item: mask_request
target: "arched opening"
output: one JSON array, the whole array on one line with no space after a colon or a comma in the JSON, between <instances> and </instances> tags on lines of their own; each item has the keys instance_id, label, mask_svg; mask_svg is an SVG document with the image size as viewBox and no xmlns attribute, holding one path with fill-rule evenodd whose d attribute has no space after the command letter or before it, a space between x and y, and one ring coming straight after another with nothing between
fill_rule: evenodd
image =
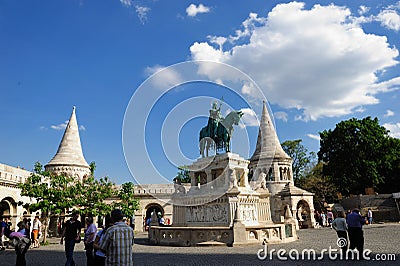
<instances>
[{"instance_id":1,"label":"arched opening","mask_svg":"<svg viewBox=\"0 0 400 266\"><path fill-rule=\"evenodd\" d=\"M11 210L8 201L2 200L0 203L0 216L1 218L5 217L9 217L10 215Z\"/></svg>"},{"instance_id":2,"label":"arched opening","mask_svg":"<svg viewBox=\"0 0 400 266\"><path fill-rule=\"evenodd\" d=\"M311 228L312 226L311 221L311 217L310 208L308 202L304 200L300 200L297 204L296 211L296 218L298 222L299 226L300 229Z\"/></svg>"},{"instance_id":3,"label":"arched opening","mask_svg":"<svg viewBox=\"0 0 400 266\"><path fill-rule=\"evenodd\" d=\"M158 218L164 216L164 210L161 205L160 205L156 203L152 203L152 204L147 205L145 209L145 216L143 228L144 228L146 232L148 229L148 228L153 211L154 212L156 213Z\"/></svg>"},{"instance_id":4,"label":"arched opening","mask_svg":"<svg viewBox=\"0 0 400 266\"><path fill-rule=\"evenodd\" d=\"M17 220L17 204L13 198L9 197L6 197L2 199L0 203L0 218L9 218L11 223L11 227L12 229L15 228Z\"/></svg>"},{"instance_id":5,"label":"arched opening","mask_svg":"<svg viewBox=\"0 0 400 266\"><path fill-rule=\"evenodd\" d=\"M7 198L3 198L0 203L0 217L12 217L16 216L16 211L17 205L14 199L10 197L5 197Z\"/></svg>"}]
</instances>

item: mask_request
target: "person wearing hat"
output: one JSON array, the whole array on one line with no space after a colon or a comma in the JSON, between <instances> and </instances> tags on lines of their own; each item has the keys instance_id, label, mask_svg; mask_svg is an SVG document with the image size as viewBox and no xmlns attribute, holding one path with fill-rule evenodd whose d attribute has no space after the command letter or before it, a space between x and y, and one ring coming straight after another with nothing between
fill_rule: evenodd
<instances>
[{"instance_id":1,"label":"person wearing hat","mask_svg":"<svg viewBox=\"0 0 400 266\"><path fill-rule=\"evenodd\" d=\"M26 262L25 255L27 251L29 248L31 241L26 231L26 224L21 221L17 224L18 228L18 232L12 232L10 235L10 239L12 242L15 248L16 256L16 266L26 266Z\"/></svg>"},{"instance_id":2,"label":"person wearing hat","mask_svg":"<svg viewBox=\"0 0 400 266\"><path fill-rule=\"evenodd\" d=\"M105 233L100 244L100 248L106 255L106 265L111 266L133 266L133 254L132 247L134 243L134 234L133 229L124 222L124 216L121 210L115 208L111 213L111 218L114 223Z\"/></svg>"},{"instance_id":3,"label":"person wearing hat","mask_svg":"<svg viewBox=\"0 0 400 266\"><path fill-rule=\"evenodd\" d=\"M353 209L353 210L347 217L348 230L349 240L350 242L349 249L353 249L357 248L358 251L361 256L363 254L364 240L362 225L366 223L365 222L364 218L360 215L360 211L357 209Z\"/></svg>"}]
</instances>

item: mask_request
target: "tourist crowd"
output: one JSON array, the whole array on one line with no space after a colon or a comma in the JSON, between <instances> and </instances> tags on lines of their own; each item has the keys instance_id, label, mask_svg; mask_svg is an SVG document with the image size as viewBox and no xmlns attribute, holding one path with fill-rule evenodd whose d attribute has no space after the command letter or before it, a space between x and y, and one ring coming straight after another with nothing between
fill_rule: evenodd
<instances>
[{"instance_id":1,"label":"tourist crowd","mask_svg":"<svg viewBox=\"0 0 400 266\"><path fill-rule=\"evenodd\" d=\"M98 266L107 265L112 266L121 265L128 266L133 265L133 257L132 247L134 243L134 232L131 226L128 225L121 210L115 209L110 214L105 217L105 223L99 231L95 224L92 217L86 217L85 221L86 227L79 221L79 212L73 212L71 218L62 225L62 231L60 244L64 244L66 259L65 266L72 266L76 265L73 258L75 245L81 242L81 230L85 227L83 240L88 266ZM10 246L14 247L16 254L16 266L26 266L25 254L29 248L40 248L39 239L42 229L42 225L38 216L31 222L29 219L25 219L17 224L17 231L11 231L12 225L8 218L0 220L0 250L4 250Z\"/></svg>"},{"instance_id":2,"label":"tourist crowd","mask_svg":"<svg viewBox=\"0 0 400 266\"><path fill-rule=\"evenodd\" d=\"M111 266L124 265L128 266L133 265L133 258L132 247L134 243L134 231L127 223L121 210L115 208L108 217L106 215L104 227L99 231L93 222L93 218L91 217L86 218L86 228L84 231L84 239L83 237L88 266L98 266L107 265ZM66 266L75 266L73 255L75 244L81 241L80 231L83 226L79 220L79 213L74 213L70 220L69 220L64 224L60 242L62 245L65 238Z\"/></svg>"},{"instance_id":3,"label":"tourist crowd","mask_svg":"<svg viewBox=\"0 0 400 266\"><path fill-rule=\"evenodd\" d=\"M343 251L347 251L349 249L353 250L357 249L357 251L362 255L364 248L364 234L362 229L363 225L368 224L372 224L373 220L372 216L373 216L371 209L368 209L366 218L362 216L359 209L354 209L352 210L348 210L346 214L344 211L337 212L337 217L334 217L333 211L328 210L325 215L324 211L319 212L315 211L314 217L316 222L316 226L325 227L331 227L336 231L338 238L342 240L341 242L337 242L342 244L340 246Z\"/></svg>"}]
</instances>

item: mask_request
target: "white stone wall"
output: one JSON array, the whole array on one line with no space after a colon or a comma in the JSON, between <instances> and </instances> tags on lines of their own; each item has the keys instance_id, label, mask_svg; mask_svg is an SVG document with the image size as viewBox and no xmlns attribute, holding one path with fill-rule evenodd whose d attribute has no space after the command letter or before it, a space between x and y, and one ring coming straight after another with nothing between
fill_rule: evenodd
<instances>
[{"instance_id":1,"label":"white stone wall","mask_svg":"<svg viewBox=\"0 0 400 266\"><path fill-rule=\"evenodd\" d=\"M2 202L3 212L3 217L10 217L14 229L16 224L20 221L25 217L29 218L34 216L34 214L29 214L22 206L18 206L18 202L30 203L34 200L27 197L22 197L20 191L17 187L17 183L25 182L27 178L31 175L31 172L21 168L9 166L4 164L0 164L0 201Z\"/></svg>"}]
</instances>

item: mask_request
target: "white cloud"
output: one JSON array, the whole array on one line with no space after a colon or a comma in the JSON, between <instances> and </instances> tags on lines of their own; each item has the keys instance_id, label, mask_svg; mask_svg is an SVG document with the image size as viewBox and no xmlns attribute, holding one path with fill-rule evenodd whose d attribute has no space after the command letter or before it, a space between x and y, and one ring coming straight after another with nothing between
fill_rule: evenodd
<instances>
[{"instance_id":1,"label":"white cloud","mask_svg":"<svg viewBox=\"0 0 400 266\"><path fill-rule=\"evenodd\" d=\"M376 20L380 22L382 26L386 27L386 28L398 31L400 30L400 16L397 12L396 10L383 10L377 15Z\"/></svg>"},{"instance_id":2,"label":"white cloud","mask_svg":"<svg viewBox=\"0 0 400 266\"><path fill-rule=\"evenodd\" d=\"M370 8L363 5L362 4L359 8L358 12L360 15L364 15L365 13L369 12Z\"/></svg>"},{"instance_id":3,"label":"white cloud","mask_svg":"<svg viewBox=\"0 0 400 266\"><path fill-rule=\"evenodd\" d=\"M285 112L279 111L281 112L275 112L274 114L274 118L286 122L288 121L288 114Z\"/></svg>"},{"instance_id":4,"label":"white cloud","mask_svg":"<svg viewBox=\"0 0 400 266\"><path fill-rule=\"evenodd\" d=\"M308 135L307 133L307 137L312 138L310 139L314 139L320 141L320 135L313 134L309 133Z\"/></svg>"},{"instance_id":5,"label":"white cloud","mask_svg":"<svg viewBox=\"0 0 400 266\"><path fill-rule=\"evenodd\" d=\"M64 130L66 127L69 121L69 120L64 121L66 122L56 125L51 125L50 128L56 130Z\"/></svg>"},{"instance_id":6,"label":"white cloud","mask_svg":"<svg viewBox=\"0 0 400 266\"><path fill-rule=\"evenodd\" d=\"M219 37L215 36L208 36L209 39L211 43L217 44L218 45L220 50L222 50L223 43L224 44L227 40L227 38L225 37L217 36Z\"/></svg>"},{"instance_id":7,"label":"white cloud","mask_svg":"<svg viewBox=\"0 0 400 266\"><path fill-rule=\"evenodd\" d=\"M263 96L260 92L259 88L256 87L254 83L250 82L244 82L244 83L241 90L242 93L249 96L248 100L249 99L255 98L257 99L261 99Z\"/></svg>"},{"instance_id":8,"label":"white cloud","mask_svg":"<svg viewBox=\"0 0 400 266\"><path fill-rule=\"evenodd\" d=\"M390 131L389 134L391 136L395 138L400 138L400 122L398 123L385 123L383 126Z\"/></svg>"},{"instance_id":9,"label":"white cloud","mask_svg":"<svg viewBox=\"0 0 400 266\"><path fill-rule=\"evenodd\" d=\"M390 5L389 4L388 9L395 9L400 10L400 1L398 1L398 2L392 5Z\"/></svg>"},{"instance_id":10,"label":"white cloud","mask_svg":"<svg viewBox=\"0 0 400 266\"><path fill-rule=\"evenodd\" d=\"M135 8L137 14L139 19L143 25L147 20L147 14L151 9L148 7L136 5Z\"/></svg>"},{"instance_id":11,"label":"white cloud","mask_svg":"<svg viewBox=\"0 0 400 266\"><path fill-rule=\"evenodd\" d=\"M366 111L366 108L364 106L361 106L357 107L355 110L354 108L354 112L358 113L362 113Z\"/></svg>"},{"instance_id":12,"label":"white cloud","mask_svg":"<svg viewBox=\"0 0 400 266\"><path fill-rule=\"evenodd\" d=\"M197 14L202 13L206 13L210 12L210 8L201 4L200 3L197 7L195 4L190 4L186 9L186 11L187 15L191 17L195 17Z\"/></svg>"},{"instance_id":13,"label":"white cloud","mask_svg":"<svg viewBox=\"0 0 400 266\"><path fill-rule=\"evenodd\" d=\"M69 122L69 120L67 120L63 123L61 123L57 125L51 125L50 128L56 130L65 130ZM86 129L84 125L80 125L79 128L80 131L85 131ZM43 130L47 130L47 128L43 126L41 126L40 129Z\"/></svg>"},{"instance_id":14,"label":"white cloud","mask_svg":"<svg viewBox=\"0 0 400 266\"><path fill-rule=\"evenodd\" d=\"M146 68L145 73L146 75L151 76L150 79L151 85L158 89L165 90L166 90L181 83L183 79L181 77L179 73L170 68L158 65L155 66ZM157 75L152 76L152 75L157 73Z\"/></svg>"},{"instance_id":15,"label":"white cloud","mask_svg":"<svg viewBox=\"0 0 400 266\"><path fill-rule=\"evenodd\" d=\"M227 37L232 44L232 49L222 50L219 42L217 48L206 42L196 42L190 48L192 58L196 60L207 60L216 61L232 65L249 74L258 84L270 103L279 105L284 108L295 108L303 112L295 119L308 120L316 120L323 117L330 117L341 116L352 113L359 107L379 103L375 94L400 88L400 79L396 78L384 81L378 81L378 73L397 64L396 58L399 54L398 50L389 44L386 37L365 33L359 23L355 23L356 18L352 17L349 9L332 5L326 6L316 5L309 10L304 10L304 3L293 2L286 4L278 4L264 19L252 13L242 26L243 30L237 31L234 37ZM201 69L213 78L218 72L214 69ZM248 42L237 44L234 40L247 36Z\"/></svg>"},{"instance_id":16,"label":"white cloud","mask_svg":"<svg viewBox=\"0 0 400 266\"><path fill-rule=\"evenodd\" d=\"M391 110L387 110L385 115L384 116L385 118L388 117L394 116L394 112Z\"/></svg>"},{"instance_id":17,"label":"white cloud","mask_svg":"<svg viewBox=\"0 0 400 266\"><path fill-rule=\"evenodd\" d=\"M120 0L121 3L125 6L130 7L132 5L132 1L130 0Z\"/></svg>"},{"instance_id":18,"label":"white cloud","mask_svg":"<svg viewBox=\"0 0 400 266\"><path fill-rule=\"evenodd\" d=\"M241 123L242 122L244 126L259 126L259 122L257 118L257 116L253 110L249 108L244 108L239 111L242 111L243 115L241 119Z\"/></svg>"},{"instance_id":19,"label":"white cloud","mask_svg":"<svg viewBox=\"0 0 400 266\"><path fill-rule=\"evenodd\" d=\"M251 35L254 30L256 26L263 25L265 25L266 22L266 18L260 17L258 17L258 14L254 13L250 13L248 18L243 22L242 23L242 29L238 30L235 31L235 35L231 35L229 36L229 40L232 44L233 43L238 40Z\"/></svg>"}]
</instances>

